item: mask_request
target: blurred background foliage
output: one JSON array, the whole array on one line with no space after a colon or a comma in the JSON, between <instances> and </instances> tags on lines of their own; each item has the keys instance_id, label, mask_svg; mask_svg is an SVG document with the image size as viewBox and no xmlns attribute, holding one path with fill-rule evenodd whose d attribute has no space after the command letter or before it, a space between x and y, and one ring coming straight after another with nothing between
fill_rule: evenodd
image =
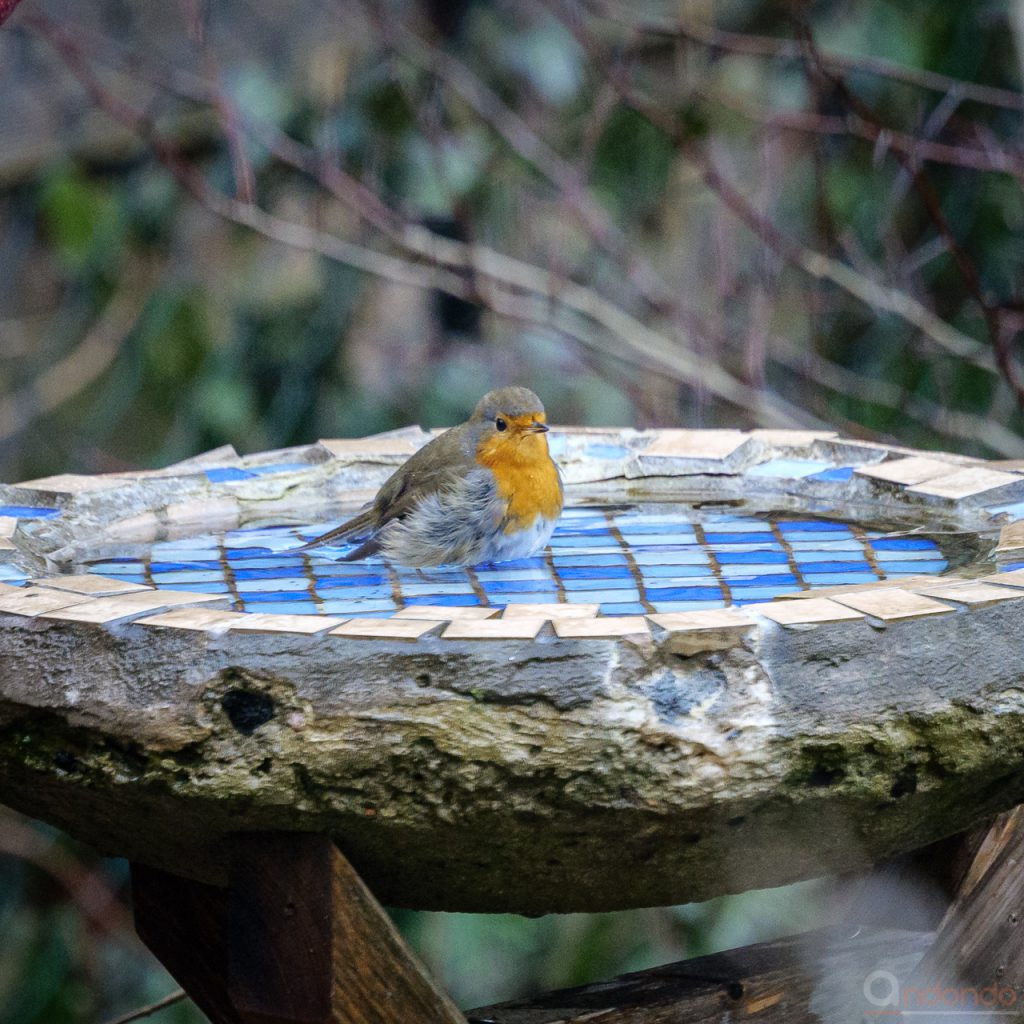
<instances>
[{"instance_id":1,"label":"blurred background foliage","mask_svg":"<svg viewBox=\"0 0 1024 1024\"><path fill-rule=\"evenodd\" d=\"M1003 459L1024 459L1018 338L1024 325L1024 99L1020 91L1023 6L1015 0L687 0L626 4L610 0L311 0L301 5L232 0L133 5L117 0L24 0L0 34L0 479L13 482L65 471L101 472L162 465L229 442L243 452L459 419L488 387L516 380L539 391L554 423L720 426L834 427L848 434ZM131 937L125 902L126 869L21 818L0 818L0 1020L20 1024L92 1023L164 993L173 985ZM673 910L535 920L396 913L403 928L460 1002L467 1006L713 950L809 925L826 913L819 888L808 886ZM185 1004L162 1012L165 1021L199 1020Z\"/></svg>"}]
</instances>

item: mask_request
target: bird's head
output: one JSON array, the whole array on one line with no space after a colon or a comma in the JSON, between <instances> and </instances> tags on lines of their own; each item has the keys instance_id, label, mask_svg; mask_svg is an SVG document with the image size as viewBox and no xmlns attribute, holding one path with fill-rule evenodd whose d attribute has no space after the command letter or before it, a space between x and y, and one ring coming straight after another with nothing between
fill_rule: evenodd
<instances>
[{"instance_id":1,"label":"bird's head","mask_svg":"<svg viewBox=\"0 0 1024 1024\"><path fill-rule=\"evenodd\" d=\"M533 392L523 387L512 386L491 391L480 400L469 419L477 436L476 450L479 461L489 465L496 461L528 462L535 459L548 457L546 416L543 404Z\"/></svg>"}]
</instances>

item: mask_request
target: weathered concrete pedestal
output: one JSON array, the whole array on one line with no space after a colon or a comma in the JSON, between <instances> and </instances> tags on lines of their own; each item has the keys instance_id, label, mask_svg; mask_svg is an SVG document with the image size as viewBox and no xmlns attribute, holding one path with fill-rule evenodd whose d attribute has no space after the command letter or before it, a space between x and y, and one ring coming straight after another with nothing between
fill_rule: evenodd
<instances>
[{"instance_id":1,"label":"weathered concrete pedestal","mask_svg":"<svg viewBox=\"0 0 1024 1024\"><path fill-rule=\"evenodd\" d=\"M1017 467L845 441L834 435L783 431L565 431L554 437L570 505L548 552L534 563L416 574L377 561L360 567L325 555L295 555L302 539L359 504L429 435L418 430L241 458L227 450L153 473L29 481L0 491L0 800L135 863L141 932L178 975L215 1020L338 1020L335 995L381 979L341 973L348 949L393 943L347 862L383 903L414 908L539 914L677 903L831 874L855 872L975 826L1024 801L1024 476ZM453 1012L398 946L390 944L388 977L403 975L423 1021ZM817 950L851 964L901 945L912 960L931 937L889 932ZM307 965L318 981L274 995L260 956L285 963L292 928L321 958L297 957L286 980ZM327 915L300 925L286 911L332 878ZM270 879L284 860L313 888L259 888L238 879ZM804 956L775 949L743 962L750 978L775 956L808 976ZM246 948L239 893L251 891L261 943ZM500 1024L548 1021L542 1009L494 1008ZM226 963L214 998L192 954L209 947L199 964ZM161 944L163 934L205 935L216 938ZM160 906L178 922L160 927Z\"/></svg>"}]
</instances>

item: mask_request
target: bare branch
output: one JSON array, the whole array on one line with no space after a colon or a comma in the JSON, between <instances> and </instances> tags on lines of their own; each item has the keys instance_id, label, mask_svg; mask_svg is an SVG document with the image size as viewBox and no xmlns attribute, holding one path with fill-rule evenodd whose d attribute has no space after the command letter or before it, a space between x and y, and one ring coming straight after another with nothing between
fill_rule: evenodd
<instances>
[{"instance_id":1,"label":"bare branch","mask_svg":"<svg viewBox=\"0 0 1024 1024\"><path fill-rule=\"evenodd\" d=\"M588 344L620 357L628 354L640 366L656 366L684 384L699 383L718 398L746 409L757 422L772 426L821 425L805 411L769 393L762 393L740 381L718 364L679 347L672 340L584 285L555 277L549 271L482 246L468 245L445 238L418 225L405 224L395 238L407 252L426 260L429 266L413 263L281 218L218 192L155 133L143 116L110 92L94 74L80 48L69 35L44 15L34 15L29 24L55 47L101 109L146 139L156 156L196 201L216 214L290 246L318 253L360 270L404 284L439 290L471 301L479 299L500 313L502 290L530 293L541 301L547 323L560 309L595 323L613 337L606 343L593 334ZM581 327L567 328L559 324L558 329L577 335ZM348 188L340 198L351 200L356 193ZM330 175L323 182L333 192L334 179Z\"/></svg>"},{"instance_id":2,"label":"bare branch","mask_svg":"<svg viewBox=\"0 0 1024 1024\"><path fill-rule=\"evenodd\" d=\"M772 251L787 262L801 269L815 279L829 281L870 307L896 315L919 330L936 345L959 358L987 360L986 346L947 323L912 296L894 287L877 282L838 260L806 246L786 235L766 217L758 213L738 188L721 173L696 139L660 104L642 94L621 74L607 67L606 73L624 103L665 133L680 154L697 168L704 183L742 223ZM589 53L593 54L594 47L588 38L567 23L570 30ZM595 66L601 67L603 62L595 55Z\"/></svg>"},{"instance_id":3,"label":"bare branch","mask_svg":"<svg viewBox=\"0 0 1024 1024\"><path fill-rule=\"evenodd\" d=\"M686 19L661 19L651 16L635 17L635 9L609 0L597 0L596 7L607 17L636 31L674 38L683 38L713 50L792 61L803 61L807 56L799 41L723 31L709 24ZM982 104L1024 112L1024 95L1013 91L966 81L925 69L915 68L882 58L863 56L849 56L823 50L821 57L826 66L841 72L861 72L942 93L954 92L966 99Z\"/></svg>"},{"instance_id":4,"label":"bare branch","mask_svg":"<svg viewBox=\"0 0 1024 1024\"><path fill-rule=\"evenodd\" d=\"M161 1010L183 1001L187 998L187 994L183 989L178 989L159 1000L151 1004L139 1008L117 1018L107 1022L107 1024L128 1024L151 1016Z\"/></svg>"}]
</instances>

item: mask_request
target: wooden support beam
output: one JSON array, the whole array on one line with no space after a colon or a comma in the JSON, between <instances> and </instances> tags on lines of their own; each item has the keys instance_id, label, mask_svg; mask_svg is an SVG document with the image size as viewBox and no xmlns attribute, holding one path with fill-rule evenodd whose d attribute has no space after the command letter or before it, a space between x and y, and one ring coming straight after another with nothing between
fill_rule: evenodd
<instances>
[{"instance_id":1,"label":"wooden support beam","mask_svg":"<svg viewBox=\"0 0 1024 1024\"><path fill-rule=\"evenodd\" d=\"M226 988L227 968L227 926L228 890L186 879L140 864L133 864L131 869L133 901L136 930L143 941L213 1024L246 1024L230 1002Z\"/></svg>"},{"instance_id":2,"label":"wooden support beam","mask_svg":"<svg viewBox=\"0 0 1024 1024\"><path fill-rule=\"evenodd\" d=\"M720 1024L724 1021L756 1020L760 1024L819 1024L823 1021L857 1021L876 1008L865 995L865 981L881 967L899 979L907 977L933 938L930 932L836 928L769 942L664 966L599 983L469 1011L467 1024Z\"/></svg>"},{"instance_id":3,"label":"wooden support beam","mask_svg":"<svg viewBox=\"0 0 1024 1024\"><path fill-rule=\"evenodd\" d=\"M147 945L214 1024L465 1024L465 1019L445 994L433 984L386 914L332 841L314 834L249 834L232 839L230 889L204 885L140 865L132 865L136 928Z\"/></svg>"},{"instance_id":4,"label":"wooden support beam","mask_svg":"<svg viewBox=\"0 0 1024 1024\"><path fill-rule=\"evenodd\" d=\"M940 926L935 941L907 984L921 993L936 985L946 988L969 986L984 989L992 985L1016 993L1013 1007L1019 1010L1024 992L1024 819L1024 804L999 816L984 837Z\"/></svg>"},{"instance_id":5,"label":"wooden support beam","mask_svg":"<svg viewBox=\"0 0 1024 1024\"><path fill-rule=\"evenodd\" d=\"M465 1024L465 1019L451 1001L433 984L380 905L332 841L314 834L272 834L241 835L233 840L228 962L231 1000L246 1024Z\"/></svg>"}]
</instances>

